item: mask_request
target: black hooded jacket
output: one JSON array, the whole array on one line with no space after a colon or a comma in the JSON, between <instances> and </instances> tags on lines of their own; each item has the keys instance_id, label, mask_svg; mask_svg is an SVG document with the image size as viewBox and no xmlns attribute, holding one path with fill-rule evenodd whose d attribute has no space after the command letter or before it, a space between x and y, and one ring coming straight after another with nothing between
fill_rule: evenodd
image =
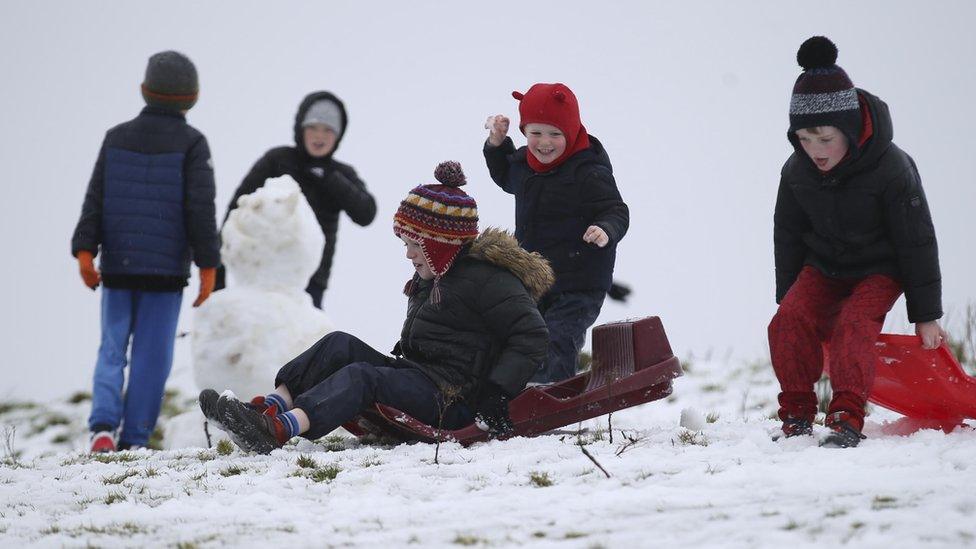
<instances>
[{"instance_id":1,"label":"black hooded jacket","mask_svg":"<svg viewBox=\"0 0 976 549\"><path fill-rule=\"evenodd\" d=\"M307 95L300 105L295 118L294 131L295 147L274 147L255 163L236 191L228 207L227 215L236 208L238 199L243 195L252 193L264 185L266 179L289 175L296 181L313 211L325 237L324 249L320 265L310 281L323 289L327 288L336 242L339 215L342 210L356 223L362 226L370 225L376 214L376 201L351 166L333 159L333 155L340 144L348 124L347 114L342 102L329 92L318 92ZM302 123L309 108L316 102L327 98L338 106L341 112L343 131L338 136L332 153L322 158L313 158L305 151Z\"/></svg>"},{"instance_id":2,"label":"black hooded jacket","mask_svg":"<svg viewBox=\"0 0 976 549\"><path fill-rule=\"evenodd\" d=\"M485 384L490 382L511 398L521 391L545 358L548 346L548 330L535 302L552 286L553 273L544 258L521 248L513 237L498 229L487 229L458 257L439 283L441 301L435 304L429 300L433 282L420 280L409 299L406 319L394 353L414 362L446 395L467 400L477 408Z\"/></svg>"},{"instance_id":3,"label":"black hooded jacket","mask_svg":"<svg viewBox=\"0 0 976 549\"><path fill-rule=\"evenodd\" d=\"M794 134L787 135L796 150L783 166L774 216L774 241L776 276L776 302L780 303L804 265L811 265L827 276L835 278L859 278L874 274L887 274L900 282L906 295L909 321L915 323L936 320L942 316L940 271L936 237L929 209L916 166L912 158L892 142L893 128L887 105L879 98L859 89L861 105L869 110L873 133L867 142L829 172L822 173L803 150Z\"/></svg>"},{"instance_id":4,"label":"black hooded jacket","mask_svg":"<svg viewBox=\"0 0 976 549\"><path fill-rule=\"evenodd\" d=\"M608 154L600 142L589 135L590 147L576 153L555 169L544 173L535 173L526 161L527 147L516 148L508 136L498 148L485 143L484 154L491 177L498 186L515 197L515 237L526 250L539 252L550 262L556 274L556 281L551 292L600 290L607 291L611 285L617 245L627 232L629 225L629 209L623 201L617 188ZM581 238L590 224L601 227L609 237L609 243L603 248L584 242Z\"/></svg>"}]
</instances>

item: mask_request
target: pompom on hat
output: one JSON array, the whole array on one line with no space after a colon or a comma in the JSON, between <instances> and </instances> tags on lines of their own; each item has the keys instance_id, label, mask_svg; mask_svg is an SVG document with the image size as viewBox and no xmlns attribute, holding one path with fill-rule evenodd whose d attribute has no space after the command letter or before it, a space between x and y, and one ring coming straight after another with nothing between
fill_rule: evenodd
<instances>
[{"instance_id":1,"label":"pompom on hat","mask_svg":"<svg viewBox=\"0 0 976 549\"><path fill-rule=\"evenodd\" d=\"M526 124L539 123L554 126L563 132L567 142L565 151L560 157L547 165L538 161L530 151L526 156L529 166L538 173L549 171L557 167L578 151L588 148L590 144L587 132L581 122L578 101L571 89L562 83L536 83L524 94L517 91L512 91L512 96L519 101L519 127L524 135Z\"/></svg>"},{"instance_id":2,"label":"pompom on hat","mask_svg":"<svg viewBox=\"0 0 976 549\"><path fill-rule=\"evenodd\" d=\"M479 235L477 205L475 200L459 188L467 183L459 162L449 161L438 165L433 173L438 183L414 187L402 202L394 216L393 231L397 237L403 236L420 242L426 260L435 277L430 299L432 303L440 303L439 280L446 274L463 247ZM419 281L416 273L403 291L408 295L412 295Z\"/></svg>"},{"instance_id":3,"label":"pompom on hat","mask_svg":"<svg viewBox=\"0 0 976 549\"><path fill-rule=\"evenodd\" d=\"M838 53L836 45L826 37L814 36L803 42L797 52L797 62L804 69L795 82L790 103L790 137L799 129L826 126L833 126L841 130L847 138L852 149L856 149L862 127L862 121L857 90L845 71L836 64Z\"/></svg>"}]
</instances>

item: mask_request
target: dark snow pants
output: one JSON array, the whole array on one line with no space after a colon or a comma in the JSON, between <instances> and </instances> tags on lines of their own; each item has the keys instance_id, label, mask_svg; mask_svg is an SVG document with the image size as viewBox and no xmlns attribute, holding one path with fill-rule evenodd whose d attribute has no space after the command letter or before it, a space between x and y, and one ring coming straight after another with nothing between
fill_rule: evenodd
<instances>
[{"instance_id":1,"label":"dark snow pants","mask_svg":"<svg viewBox=\"0 0 976 549\"><path fill-rule=\"evenodd\" d=\"M549 383L561 381L576 375L579 353L585 341L586 330L594 323L599 315L606 293L602 291L577 291L546 295L539 303L539 310L545 320L549 333L549 343L547 357L532 380L536 383Z\"/></svg>"},{"instance_id":2,"label":"dark snow pants","mask_svg":"<svg viewBox=\"0 0 976 549\"><path fill-rule=\"evenodd\" d=\"M355 417L378 402L398 409L430 425L440 425L446 428L458 428L473 421L473 416L463 402L444 407L442 392L432 381L409 361L382 354L355 337L343 332L334 332L325 336L311 347L281 368L276 377L275 386L285 385L293 397L295 408L301 408L310 418L310 430L302 436L312 439L322 437Z\"/></svg>"},{"instance_id":3,"label":"dark snow pants","mask_svg":"<svg viewBox=\"0 0 976 549\"><path fill-rule=\"evenodd\" d=\"M811 266L805 266L783 299L767 330L773 368L781 386L779 415L782 420L791 417L813 420L818 408L814 385L822 375L824 360L822 344L827 343L833 397L827 413L848 412L859 431L863 427L864 406L873 384L878 355L875 344L879 336L886 316L902 292L900 284L888 276L872 275L857 279L838 279L827 277Z\"/></svg>"}]
</instances>

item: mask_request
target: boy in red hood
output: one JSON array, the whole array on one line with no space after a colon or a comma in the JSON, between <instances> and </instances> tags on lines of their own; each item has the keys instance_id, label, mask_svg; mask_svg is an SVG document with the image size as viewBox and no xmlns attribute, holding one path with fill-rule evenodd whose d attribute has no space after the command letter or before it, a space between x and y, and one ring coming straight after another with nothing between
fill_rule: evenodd
<instances>
[{"instance_id":1,"label":"boy in red hood","mask_svg":"<svg viewBox=\"0 0 976 549\"><path fill-rule=\"evenodd\" d=\"M629 211L618 191L607 152L596 138L588 134L581 122L577 98L564 83L532 85L526 94L512 92L519 102L519 128L527 138L527 145L516 150L511 138L507 137L510 121L502 115L490 117L486 126L490 132L483 151L492 178L501 189L515 196L516 218L515 235L522 247L531 252L538 252L548 259L556 275L555 285L538 304L550 332L549 351L545 363L533 381L537 383L557 382L575 375L579 352L584 342L586 331L597 318L612 280L617 244L626 234L629 224Z\"/></svg>"}]
</instances>

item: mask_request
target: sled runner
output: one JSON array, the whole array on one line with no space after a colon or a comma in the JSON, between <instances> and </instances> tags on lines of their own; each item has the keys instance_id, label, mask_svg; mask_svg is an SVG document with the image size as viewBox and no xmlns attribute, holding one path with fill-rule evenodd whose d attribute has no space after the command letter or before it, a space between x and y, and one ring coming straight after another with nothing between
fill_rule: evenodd
<instances>
[{"instance_id":1,"label":"sled runner","mask_svg":"<svg viewBox=\"0 0 976 549\"><path fill-rule=\"evenodd\" d=\"M945 343L935 350L922 349L919 336L882 334L876 344L879 350L879 359L873 388L868 400L907 417L897 422L885 425L882 429L888 434L908 434L922 428L938 428L948 432L960 425L963 419L976 418L976 379L968 376Z\"/></svg>"},{"instance_id":2,"label":"sled runner","mask_svg":"<svg viewBox=\"0 0 976 549\"><path fill-rule=\"evenodd\" d=\"M667 397L672 391L672 380L682 374L678 359L674 356L659 317L647 317L639 319L609 323L595 327L592 331L593 360L591 370L555 384L527 388L510 402L509 411L515 430L510 436L532 436L616 411ZM467 445L488 439L488 433L474 424L455 430L440 429L422 422L397 409L379 404L343 427L357 436L374 435L401 441L455 441Z\"/></svg>"}]
</instances>

